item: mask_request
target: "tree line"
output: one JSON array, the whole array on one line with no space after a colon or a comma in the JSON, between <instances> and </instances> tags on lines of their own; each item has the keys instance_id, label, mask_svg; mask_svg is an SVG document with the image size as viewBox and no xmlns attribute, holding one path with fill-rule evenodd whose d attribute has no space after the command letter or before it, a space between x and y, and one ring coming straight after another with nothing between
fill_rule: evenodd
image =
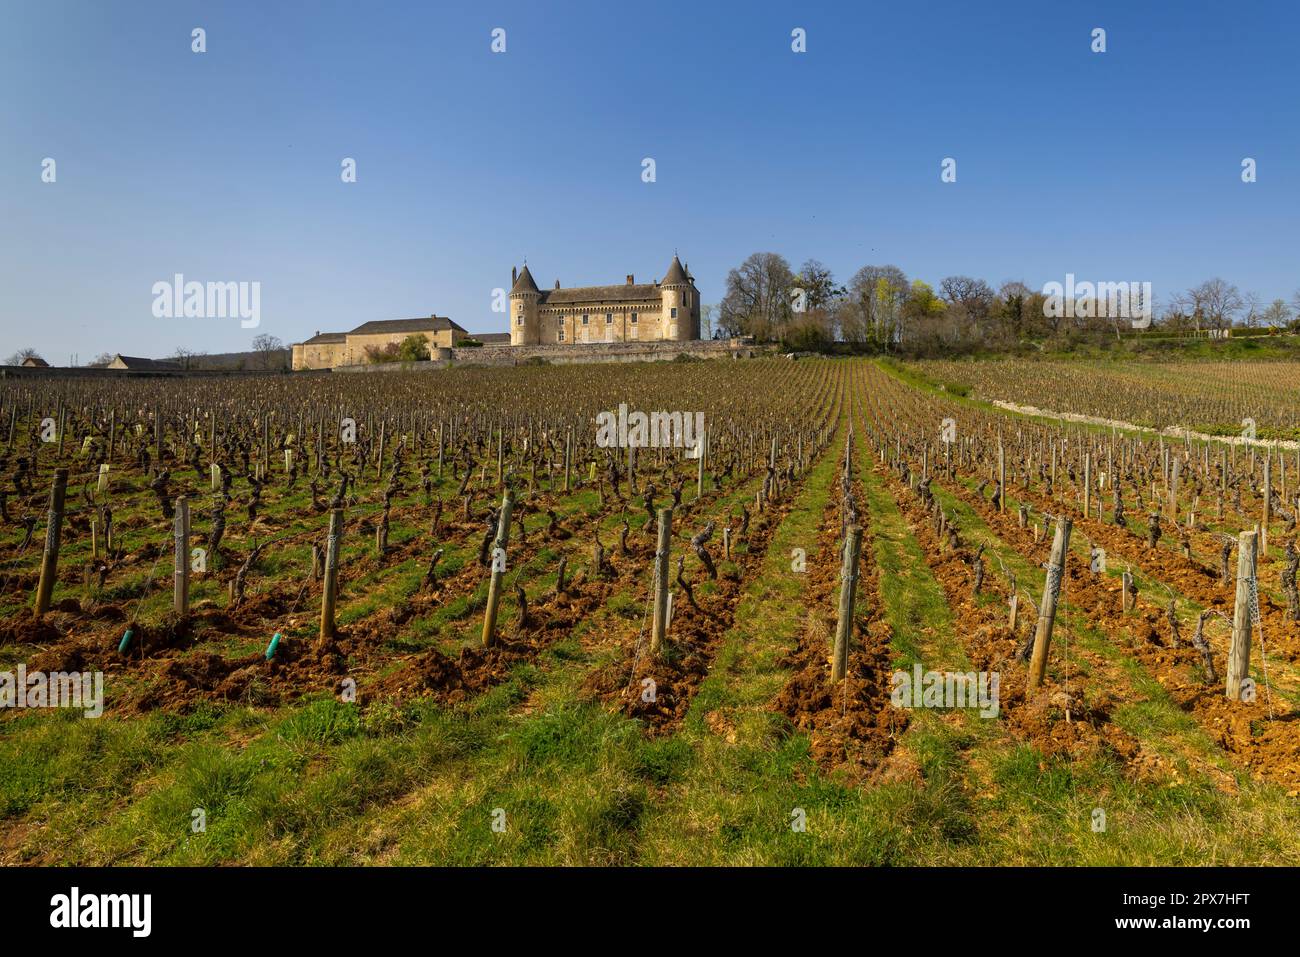
<instances>
[{"instance_id":1,"label":"tree line","mask_svg":"<svg viewBox=\"0 0 1300 957\"><path fill-rule=\"evenodd\" d=\"M995 288L983 279L962 275L945 276L936 287L892 265L865 265L841 286L827 265L810 258L796 271L781 254L758 251L728 273L724 298L718 304L704 307L705 320L718 336L750 335L760 342L777 342L793 350L824 351L831 348L920 356L1014 349L1028 343L1060 343L1102 336L1121 336L1143 326L1108 309L1104 297L1077 299L1066 309L1051 306L1048 294L1012 279ZM1266 305L1256 293L1244 292L1221 278L1214 278L1150 304L1150 328L1154 334L1193 335L1238 327L1300 330L1300 290L1288 302L1277 298Z\"/></svg>"},{"instance_id":2,"label":"tree line","mask_svg":"<svg viewBox=\"0 0 1300 957\"><path fill-rule=\"evenodd\" d=\"M252 339L251 350L247 352L214 354L180 345L164 359L173 362L183 371L213 369L270 370L284 370L291 367L291 351L276 335L260 334ZM21 365L28 358L43 359L34 348L26 347L13 352L0 364L12 366ZM114 353L102 352L82 366L86 368L105 368L116 358Z\"/></svg>"}]
</instances>

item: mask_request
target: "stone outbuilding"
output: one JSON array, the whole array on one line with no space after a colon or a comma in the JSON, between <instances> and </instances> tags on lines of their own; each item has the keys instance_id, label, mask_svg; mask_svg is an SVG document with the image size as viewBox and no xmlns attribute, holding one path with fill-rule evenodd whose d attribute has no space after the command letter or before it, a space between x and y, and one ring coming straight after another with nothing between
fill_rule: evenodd
<instances>
[{"instance_id":1,"label":"stone outbuilding","mask_svg":"<svg viewBox=\"0 0 1300 957\"><path fill-rule=\"evenodd\" d=\"M295 371L307 369L326 369L340 366L365 364L369 361L368 350L380 350L392 345L398 345L410 335L419 334L426 338L431 353L438 348L452 348L468 334L463 328L449 318L434 315L423 318L369 321L346 333L318 332L311 339L292 345L292 367Z\"/></svg>"}]
</instances>

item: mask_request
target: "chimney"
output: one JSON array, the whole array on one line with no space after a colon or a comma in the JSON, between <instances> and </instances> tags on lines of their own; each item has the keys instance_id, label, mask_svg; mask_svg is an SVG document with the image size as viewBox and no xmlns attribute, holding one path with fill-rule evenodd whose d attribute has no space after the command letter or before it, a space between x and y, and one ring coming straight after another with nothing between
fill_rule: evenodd
<instances>
[{"instance_id":1,"label":"chimney","mask_svg":"<svg viewBox=\"0 0 1300 957\"><path fill-rule=\"evenodd\" d=\"M627 285L634 285L634 274L627 274L626 281Z\"/></svg>"},{"instance_id":2,"label":"chimney","mask_svg":"<svg viewBox=\"0 0 1300 957\"><path fill-rule=\"evenodd\" d=\"M315 331L315 336L319 336L320 335L320 331L318 330Z\"/></svg>"},{"instance_id":3,"label":"chimney","mask_svg":"<svg viewBox=\"0 0 1300 957\"><path fill-rule=\"evenodd\" d=\"M517 267L512 266L512 287L517 280Z\"/></svg>"},{"instance_id":4,"label":"chimney","mask_svg":"<svg viewBox=\"0 0 1300 957\"><path fill-rule=\"evenodd\" d=\"M561 288L560 280L557 278L555 281L555 289L558 290Z\"/></svg>"}]
</instances>

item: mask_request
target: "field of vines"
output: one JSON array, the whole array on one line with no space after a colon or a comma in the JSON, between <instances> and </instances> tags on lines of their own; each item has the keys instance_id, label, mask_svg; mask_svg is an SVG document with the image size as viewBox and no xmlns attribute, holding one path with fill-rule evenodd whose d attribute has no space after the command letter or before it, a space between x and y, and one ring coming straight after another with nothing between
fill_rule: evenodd
<instances>
[{"instance_id":1,"label":"field of vines","mask_svg":"<svg viewBox=\"0 0 1300 957\"><path fill-rule=\"evenodd\" d=\"M1087 417L1159 430L1184 429L1211 435L1241 436L1250 428L1255 438L1294 442L1300 439L1300 363L1288 361L1234 361L1088 362L1009 359L993 361L932 360L916 364L916 368L932 381L991 402L999 401L1045 412Z\"/></svg>"},{"instance_id":2,"label":"field of vines","mask_svg":"<svg viewBox=\"0 0 1300 957\"><path fill-rule=\"evenodd\" d=\"M1216 425L1254 417L1261 429L1294 430L1296 401L1281 365L1250 375L1066 371L1034 363L929 364L920 372L866 359L750 360L231 378L3 379L0 393L0 675L103 674L103 715L69 707L0 707L0 864L900 865L1300 864L1300 598L1296 590L1300 463L1296 451L1052 420L995 409L981 398L1150 424ZM610 447L598 440L597 415L619 409L704 414L700 447ZM897 696L899 674L997 675L995 709Z\"/></svg>"}]
</instances>

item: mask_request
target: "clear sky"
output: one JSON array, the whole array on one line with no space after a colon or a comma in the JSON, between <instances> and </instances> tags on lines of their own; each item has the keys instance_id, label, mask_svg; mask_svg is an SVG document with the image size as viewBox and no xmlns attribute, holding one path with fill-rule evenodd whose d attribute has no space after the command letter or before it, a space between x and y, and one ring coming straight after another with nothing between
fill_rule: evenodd
<instances>
[{"instance_id":1,"label":"clear sky","mask_svg":"<svg viewBox=\"0 0 1300 957\"><path fill-rule=\"evenodd\" d=\"M1157 300L1216 274L1270 301L1299 288L1300 4L1236 2L719 2L399 3L0 0L0 356L31 345L56 365L105 351L163 357L181 345L212 352L243 350L258 331L291 341L377 319L446 314L471 331L505 331L491 298L525 256L542 287L661 278L675 249L691 267L707 304L722 297L727 270L756 250L824 261L843 282L861 265L891 263L931 283L957 272L999 281L1152 281ZM261 282L261 326L245 330L236 319L154 318L152 286L178 273L194 281ZM957 159L957 182L940 182L943 158ZM1241 182L1242 158L1256 159L1258 182ZM341 182L343 158L356 159L357 183ZM193 28L205 28L207 53L191 52ZM1093 28L1106 29L1106 53L1091 52ZM806 54L791 51L793 29L806 29ZM56 183L41 182L44 158L56 160ZM506 52L491 52L493 28L505 29ZM642 182L643 158L655 159L656 182Z\"/></svg>"}]
</instances>

